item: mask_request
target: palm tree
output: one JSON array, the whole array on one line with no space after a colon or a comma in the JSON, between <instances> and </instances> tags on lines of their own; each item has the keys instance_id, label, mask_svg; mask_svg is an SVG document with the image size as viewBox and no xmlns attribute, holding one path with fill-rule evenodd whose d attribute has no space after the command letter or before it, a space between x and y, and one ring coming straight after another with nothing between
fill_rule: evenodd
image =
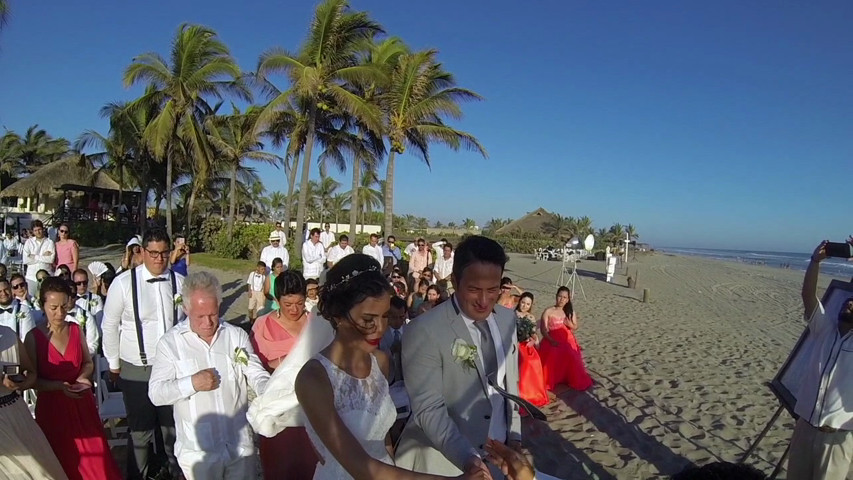
<instances>
[{"instance_id":1,"label":"palm tree","mask_svg":"<svg viewBox=\"0 0 853 480\"><path fill-rule=\"evenodd\" d=\"M449 229L455 229L457 227L456 223L451 221L451 222L448 223L447 226Z\"/></svg>"},{"instance_id":2,"label":"palm tree","mask_svg":"<svg viewBox=\"0 0 853 480\"><path fill-rule=\"evenodd\" d=\"M286 194L279 191L271 192L268 202L273 215L284 224L285 228L289 228L289 219L283 218L283 213L287 198Z\"/></svg>"},{"instance_id":3,"label":"palm tree","mask_svg":"<svg viewBox=\"0 0 853 480\"><path fill-rule=\"evenodd\" d=\"M319 118L334 107L356 118L371 130L379 132L381 123L378 109L342 86L346 82L357 80L363 81L378 77L377 70L367 65L358 65L357 52L362 42L382 32L381 26L369 19L367 12L351 12L347 0L326 0L317 7L306 41L296 55L276 47L267 51L260 56L257 75L263 79L271 73L281 72L289 77L291 88L281 93L269 103L265 109L264 120L272 116L281 106L290 105L293 98L297 99L300 112L304 116L305 136L299 199L297 209L297 233L304 228L311 158ZM298 234L297 248L301 247L304 238Z\"/></svg>"},{"instance_id":4,"label":"palm tree","mask_svg":"<svg viewBox=\"0 0 853 480\"><path fill-rule=\"evenodd\" d=\"M361 218L362 232L366 217L373 209L381 207L383 198L381 190L373 187L378 185L378 180L374 171L365 171L365 173L360 179L360 184L356 191L355 196L351 190L346 195L351 199L355 197L356 201L350 200L350 209L357 208L352 205L357 205L360 210Z\"/></svg>"},{"instance_id":5,"label":"palm tree","mask_svg":"<svg viewBox=\"0 0 853 480\"><path fill-rule=\"evenodd\" d=\"M145 53L135 58L125 71L123 81L126 87L142 82L154 87L134 103L139 106L154 104L162 106L160 112L146 128L144 137L157 158L165 158L167 165L166 171L167 231L172 234L172 186L175 163L180 155L193 159L193 169L196 177L194 185L203 185L207 179L214 156L203 127L203 114L212 110L206 105L205 97L222 98L224 94L229 93L247 101L251 98L241 79L241 73L227 46L217 38L216 32L209 28L197 25L181 24L173 41L169 62L157 53Z\"/></svg>"},{"instance_id":6,"label":"palm tree","mask_svg":"<svg viewBox=\"0 0 853 480\"><path fill-rule=\"evenodd\" d=\"M473 230L476 226L476 221L470 218L465 218L462 223L465 229L469 230Z\"/></svg>"},{"instance_id":7,"label":"palm tree","mask_svg":"<svg viewBox=\"0 0 853 480\"><path fill-rule=\"evenodd\" d=\"M336 194L336 190L340 187L341 184L329 176L321 176L320 180L315 184L316 188L315 192L319 213L320 223L324 223L328 214L332 213L331 200Z\"/></svg>"},{"instance_id":8,"label":"palm tree","mask_svg":"<svg viewBox=\"0 0 853 480\"><path fill-rule=\"evenodd\" d=\"M587 216L583 216L576 220L576 234L580 239L584 239L588 235L593 233L593 226L591 218Z\"/></svg>"},{"instance_id":9,"label":"palm tree","mask_svg":"<svg viewBox=\"0 0 853 480\"><path fill-rule=\"evenodd\" d=\"M572 217L566 217L556 213L552 219L543 223L542 228L545 233L559 239L569 238L575 234L576 230L576 220Z\"/></svg>"},{"instance_id":10,"label":"palm tree","mask_svg":"<svg viewBox=\"0 0 853 480\"><path fill-rule=\"evenodd\" d=\"M249 203L251 211L250 217L254 222L256 210L263 210L264 203L263 201L266 189L262 182L259 181L252 184L251 185L249 193L250 194Z\"/></svg>"},{"instance_id":11,"label":"palm tree","mask_svg":"<svg viewBox=\"0 0 853 480\"><path fill-rule=\"evenodd\" d=\"M343 194L336 194L328 200L328 205L330 216L333 217L336 224L339 224L339 218L343 213L349 201L347 195ZM356 233L354 232L349 232L353 237L352 241L354 242Z\"/></svg>"},{"instance_id":12,"label":"palm tree","mask_svg":"<svg viewBox=\"0 0 853 480\"><path fill-rule=\"evenodd\" d=\"M408 48L399 37L390 37L379 43L371 39L364 43L362 63L372 67L382 73L382 82L372 81L365 83L359 82L352 84L356 93L370 103L378 103L379 97L383 92L395 64L400 55L408 52ZM369 143L373 148L372 154L363 158L357 156L352 163L352 191L357 190L362 183L360 179L369 174L375 176L377 167L384 156L386 151L383 139L361 124L357 123L358 135L362 138L367 138ZM361 197L357 196L352 199L350 206L350 231L355 232L358 214L361 210ZM362 226L365 220L362 215Z\"/></svg>"},{"instance_id":13,"label":"palm tree","mask_svg":"<svg viewBox=\"0 0 853 480\"><path fill-rule=\"evenodd\" d=\"M275 165L281 161L281 157L261 150L264 146L259 139L259 132L257 128L257 121L260 110L255 107L250 107L245 113L241 113L237 107L232 105L232 115L224 117L208 117L208 139L217 152L217 159L225 164L230 172L230 201L227 225L229 236L233 234L237 203L237 174L244 160L250 160Z\"/></svg>"},{"instance_id":14,"label":"palm tree","mask_svg":"<svg viewBox=\"0 0 853 480\"><path fill-rule=\"evenodd\" d=\"M21 139L19 135L11 131L7 131L0 139L0 189L5 181L15 179L25 171L20 152Z\"/></svg>"},{"instance_id":15,"label":"palm tree","mask_svg":"<svg viewBox=\"0 0 853 480\"><path fill-rule=\"evenodd\" d=\"M434 223L433 228L439 229L444 228L443 222L437 221L435 222Z\"/></svg>"},{"instance_id":16,"label":"palm tree","mask_svg":"<svg viewBox=\"0 0 853 480\"><path fill-rule=\"evenodd\" d=\"M491 218L486 224L484 230L493 233L495 232L504 226L508 225L513 220L509 219Z\"/></svg>"},{"instance_id":17,"label":"palm tree","mask_svg":"<svg viewBox=\"0 0 853 480\"><path fill-rule=\"evenodd\" d=\"M625 228L625 232L628 236L630 240L635 240L639 239L640 235L638 234L634 225L632 224L628 224Z\"/></svg>"},{"instance_id":18,"label":"palm tree","mask_svg":"<svg viewBox=\"0 0 853 480\"><path fill-rule=\"evenodd\" d=\"M62 158L69 151L70 147L69 142L63 138L54 138L43 129L39 129L38 125L33 125L27 129L26 133L20 138L19 153L22 163L27 173L32 173L37 170L42 166Z\"/></svg>"},{"instance_id":19,"label":"palm tree","mask_svg":"<svg viewBox=\"0 0 853 480\"><path fill-rule=\"evenodd\" d=\"M443 70L441 65L436 60L437 50L426 50L419 53L400 55L394 68L387 91L382 97L381 103L385 117L385 132L391 145L387 164L384 225L386 235L392 234L393 220L393 203L395 155L404 153L407 145L429 166L429 143L439 143L457 151L461 146L487 157L485 149L473 135L444 124L443 116L458 120L463 116L459 102L482 99L475 92L457 87L454 77Z\"/></svg>"}]
</instances>

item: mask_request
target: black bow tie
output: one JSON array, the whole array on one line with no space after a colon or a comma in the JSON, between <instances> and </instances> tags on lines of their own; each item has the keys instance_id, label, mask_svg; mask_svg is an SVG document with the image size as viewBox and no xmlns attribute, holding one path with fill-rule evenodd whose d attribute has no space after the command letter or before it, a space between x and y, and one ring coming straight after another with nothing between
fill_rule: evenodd
<instances>
[{"instance_id":1,"label":"black bow tie","mask_svg":"<svg viewBox=\"0 0 853 480\"><path fill-rule=\"evenodd\" d=\"M168 278L162 277L157 277L153 278L146 280L147 282L152 284L158 282L163 282L168 281Z\"/></svg>"},{"instance_id":2,"label":"black bow tie","mask_svg":"<svg viewBox=\"0 0 853 480\"><path fill-rule=\"evenodd\" d=\"M13 308L11 307L9 308L0 308L0 312L5 313L13 313Z\"/></svg>"}]
</instances>

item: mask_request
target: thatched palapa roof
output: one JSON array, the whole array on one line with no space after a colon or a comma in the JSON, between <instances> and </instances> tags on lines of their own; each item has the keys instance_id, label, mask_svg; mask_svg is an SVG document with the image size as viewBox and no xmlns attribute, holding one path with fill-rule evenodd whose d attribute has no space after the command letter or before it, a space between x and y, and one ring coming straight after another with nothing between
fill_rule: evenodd
<instances>
[{"instance_id":1,"label":"thatched palapa roof","mask_svg":"<svg viewBox=\"0 0 853 480\"><path fill-rule=\"evenodd\" d=\"M510 234L514 232L539 233L543 232L542 226L546 223L554 219L555 215L541 208L539 208L497 230L495 233L499 235Z\"/></svg>"},{"instance_id":2,"label":"thatched palapa roof","mask_svg":"<svg viewBox=\"0 0 853 480\"><path fill-rule=\"evenodd\" d=\"M48 164L26 177L21 178L7 188L0 191L0 197L31 197L37 194L50 195L56 194L58 188L64 185L77 185L119 191L120 185L104 172L81 162L79 156L71 156Z\"/></svg>"}]
</instances>

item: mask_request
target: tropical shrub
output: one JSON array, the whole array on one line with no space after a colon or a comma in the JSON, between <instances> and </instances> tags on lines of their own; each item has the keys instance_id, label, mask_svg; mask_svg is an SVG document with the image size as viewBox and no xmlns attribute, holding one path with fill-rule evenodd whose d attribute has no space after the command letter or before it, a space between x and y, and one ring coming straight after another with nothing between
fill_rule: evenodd
<instances>
[{"instance_id":1,"label":"tropical shrub","mask_svg":"<svg viewBox=\"0 0 853 480\"><path fill-rule=\"evenodd\" d=\"M129 225L116 222L75 222L71 225L71 229L73 237L81 246L94 247L99 247L114 244L124 244L136 233L135 229L136 225Z\"/></svg>"}]
</instances>

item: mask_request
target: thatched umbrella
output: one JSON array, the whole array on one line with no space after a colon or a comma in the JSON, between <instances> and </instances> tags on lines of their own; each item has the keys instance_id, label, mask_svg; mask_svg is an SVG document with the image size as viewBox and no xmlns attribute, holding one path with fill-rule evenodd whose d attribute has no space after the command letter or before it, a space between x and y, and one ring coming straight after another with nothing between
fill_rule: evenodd
<instances>
[{"instance_id":1,"label":"thatched umbrella","mask_svg":"<svg viewBox=\"0 0 853 480\"><path fill-rule=\"evenodd\" d=\"M15 197L26 198L41 195L55 196L58 190L60 186L80 186L114 190L120 190L119 184L104 172L95 168L84 159L75 155L47 164L28 176L18 180L7 188L0 191L0 197Z\"/></svg>"}]
</instances>

